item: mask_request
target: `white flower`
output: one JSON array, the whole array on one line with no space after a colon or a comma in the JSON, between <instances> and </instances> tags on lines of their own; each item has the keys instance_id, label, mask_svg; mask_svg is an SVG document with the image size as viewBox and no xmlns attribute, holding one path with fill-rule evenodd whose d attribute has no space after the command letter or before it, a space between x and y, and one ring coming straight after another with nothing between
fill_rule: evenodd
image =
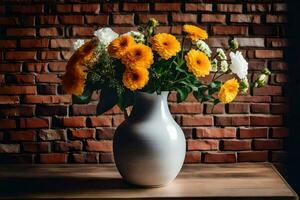
<instances>
[{"instance_id":1,"label":"white flower","mask_svg":"<svg viewBox=\"0 0 300 200\"><path fill-rule=\"evenodd\" d=\"M135 42L139 43L143 43L145 42L145 38L143 34L137 31L132 31L128 32L122 35L129 35L133 37L135 41Z\"/></svg>"},{"instance_id":2,"label":"white flower","mask_svg":"<svg viewBox=\"0 0 300 200\"><path fill-rule=\"evenodd\" d=\"M83 39L77 39L73 44L73 49L76 50L79 48L85 43Z\"/></svg>"},{"instance_id":3,"label":"white flower","mask_svg":"<svg viewBox=\"0 0 300 200\"><path fill-rule=\"evenodd\" d=\"M220 64L220 65L222 72L227 72L228 70L228 64L226 60L222 60Z\"/></svg>"},{"instance_id":4,"label":"white flower","mask_svg":"<svg viewBox=\"0 0 300 200\"><path fill-rule=\"evenodd\" d=\"M219 60L215 59L211 61L211 71L214 72L218 71L218 61Z\"/></svg>"},{"instance_id":5,"label":"white flower","mask_svg":"<svg viewBox=\"0 0 300 200\"><path fill-rule=\"evenodd\" d=\"M119 36L120 35L115 32L110 28L101 28L94 32L94 36L98 37L99 41L106 46L113 40Z\"/></svg>"},{"instance_id":6,"label":"white flower","mask_svg":"<svg viewBox=\"0 0 300 200\"><path fill-rule=\"evenodd\" d=\"M216 51L218 56L221 60L226 60L227 58L227 57L224 51L222 50L224 49L219 48L218 47Z\"/></svg>"},{"instance_id":7,"label":"white flower","mask_svg":"<svg viewBox=\"0 0 300 200\"><path fill-rule=\"evenodd\" d=\"M212 52L211 51L209 47L204 41L200 40L199 39L196 43L197 48L201 51L205 53L208 57L210 57Z\"/></svg>"},{"instance_id":8,"label":"white flower","mask_svg":"<svg viewBox=\"0 0 300 200\"><path fill-rule=\"evenodd\" d=\"M248 73L248 63L244 58L242 55L242 53L238 51L235 52L237 53L230 52L231 63L230 67L231 71L237 75L240 79L244 79Z\"/></svg>"}]
</instances>

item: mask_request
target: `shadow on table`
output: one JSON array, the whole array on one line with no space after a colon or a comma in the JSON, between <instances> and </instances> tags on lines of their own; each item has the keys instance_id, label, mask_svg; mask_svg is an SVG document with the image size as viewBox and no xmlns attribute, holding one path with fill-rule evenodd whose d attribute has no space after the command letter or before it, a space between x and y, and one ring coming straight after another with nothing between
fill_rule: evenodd
<instances>
[{"instance_id":1,"label":"shadow on table","mask_svg":"<svg viewBox=\"0 0 300 200\"><path fill-rule=\"evenodd\" d=\"M127 183L120 178L87 177L86 178L72 177L63 177L49 177L17 178L8 177L6 178L0 178L0 197L7 197L11 196L16 197L26 197L26 194L34 195L43 194L68 194L87 193L92 191L107 190L117 190L129 188L133 188L137 189L137 186L131 185Z\"/></svg>"}]
</instances>

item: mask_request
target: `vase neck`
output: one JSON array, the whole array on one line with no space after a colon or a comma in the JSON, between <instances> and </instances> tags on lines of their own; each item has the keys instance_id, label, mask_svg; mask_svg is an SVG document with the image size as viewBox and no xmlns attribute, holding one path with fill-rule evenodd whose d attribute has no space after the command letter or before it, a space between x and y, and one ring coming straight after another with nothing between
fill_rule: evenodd
<instances>
[{"instance_id":1,"label":"vase neck","mask_svg":"<svg viewBox=\"0 0 300 200\"><path fill-rule=\"evenodd\" d=\"M130 115L130 120L138 121L147 119L151 118L155 118L160 119L164 117L170 117L171 115L169 109L167 100L169 92L163 92L160 94L152 93L154 94L144 93L141 92L136 94L135 98L135 102L132 111Z\"/></svg>"}]
</instances>

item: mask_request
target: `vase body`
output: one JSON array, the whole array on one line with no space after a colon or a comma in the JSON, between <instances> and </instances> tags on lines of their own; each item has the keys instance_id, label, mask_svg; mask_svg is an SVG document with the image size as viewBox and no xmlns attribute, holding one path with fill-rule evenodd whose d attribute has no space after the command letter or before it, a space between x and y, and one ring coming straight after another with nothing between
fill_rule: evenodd
<instances>
[{"instance_id":1,"label":"vase body","mask_svg":"<svg viewBox=\"0 0 300 200\"><path fill-rule=\"evenodd\" d=\"M162 95L143 93L137 93L134 106L130 115L117 129L114 136L113 143L114 158L117 168L124 179L130 183L141 186L156 187L165 185L172 181L178 174L183 164L186 150L186 141L182 130L173 118L169 110L167 100L168 92L162 92Z\"/></svg>"}]
</instances>

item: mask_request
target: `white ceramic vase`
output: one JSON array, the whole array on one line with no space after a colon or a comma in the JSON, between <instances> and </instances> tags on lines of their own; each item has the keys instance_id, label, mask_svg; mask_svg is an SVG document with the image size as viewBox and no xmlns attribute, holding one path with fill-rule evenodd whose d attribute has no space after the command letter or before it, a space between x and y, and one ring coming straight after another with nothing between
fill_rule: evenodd
<instances>
[{"instance_id":1,"label":"white ceramic vase","mask_svg":"<svg viewBox=\"0 0 300 200\"><path fill-rule=\"evenodd\" d=\"M167 100L168 92L162 92L161 95L144 93L137 93L134 106L130 115L117 129L113 141L113 147L115 163L120 173L124 179L130 183L137 185L149 187L157 187L165 185L174 180L183 165L186 149L186 141L182 130L173 118L169 110Z\"/></svg>"}]
</instances>

